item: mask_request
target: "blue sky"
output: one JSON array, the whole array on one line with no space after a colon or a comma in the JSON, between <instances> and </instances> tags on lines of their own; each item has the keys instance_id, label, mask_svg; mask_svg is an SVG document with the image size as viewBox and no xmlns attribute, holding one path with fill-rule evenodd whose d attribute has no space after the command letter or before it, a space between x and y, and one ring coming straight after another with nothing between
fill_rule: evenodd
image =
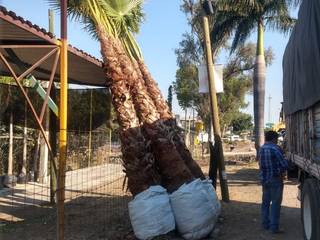
<instances>
[{"instance_id":1,"label":"blue sky","mask_svg":"<svg viewBox=\"0 0 320 240\"><path fill-rule=\"evenodd\" d=\"M167 96L167 90L170 84L175 80L176 64L176 58L174 52L182 38L182 34L189 30L186 18L180 10L180 1L176 0L146 0L144 7L146 15L146 21L142 26L139 35L137 36L144 55L145 60L153 76L157 81L165 97ZM282 58L284 50L288 40L288 36L284 36L267 30L265 36L265 47L272 46L275 55L275 59L272 66L267 69L266 90L266 105L265 118L268 122L268 112L269 106L267 98L271 94L271 121L276 122L280 111L280 103L282 100ZM21 16L42 27L48 28L48 10L49 6L46 0L30 0L26 1L18 0L0 0L1 5ZM69 43L97 57L100 57L99 44L94 40L84 31L79 23L69 21L68 30ZM55 20L55 32L59 37L59 13L56 11ZM174 111L181 114L182 112L175 99L174 104ZM245 111L249 113L253 112L253 106L250 104ZM256 42L256 35L254 32L251 37L251 41ZM247 100L252 103L252 96L248 96ZM222 65L226 60L221 60Z\"/></svg>"}]
</instances>

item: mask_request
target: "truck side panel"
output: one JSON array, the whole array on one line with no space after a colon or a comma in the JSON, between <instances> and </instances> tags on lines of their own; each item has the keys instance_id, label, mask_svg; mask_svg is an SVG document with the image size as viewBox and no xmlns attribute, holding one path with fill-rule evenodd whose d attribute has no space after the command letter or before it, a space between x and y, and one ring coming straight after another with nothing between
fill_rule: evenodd
<instances>
[{"instance_id":1,"label":"truck side panel","mask_svg":"<svg viewBox=\"0 0 320 240\"><path fill-rule=\"evenodd\" d=\"M286 116L286 126L287 128L286 135L287 133L286 140L287 151L289 152L291 160L303 170L311 175L320 179L320 102L312 107L306 110L299 111L293 114Z\"/></svg>"}]
</instances>

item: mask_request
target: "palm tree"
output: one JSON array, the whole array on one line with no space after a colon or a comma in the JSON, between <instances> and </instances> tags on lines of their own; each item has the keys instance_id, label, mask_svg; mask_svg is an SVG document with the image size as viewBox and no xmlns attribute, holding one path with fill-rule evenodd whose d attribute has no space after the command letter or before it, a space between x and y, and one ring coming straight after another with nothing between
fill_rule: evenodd
<instances>
[{"instance_id":1,"label":"palm tree","mask_svg":"<svg viewBox=\"0 0 320 240\"><path fill-rule=\"evenodd\" d=\"M164 131L170 136L170 140L175 144L170 148L175 148L178 152L180 156L187 166L195 178L204 178L204 174L198 164L194 161L190 152L186 146L183 137L180 133L167 103L162 95L157 83L153 78L144 62L141 50L138 45L134 37L133 33L138 31L136 23L134 28L124 29L119 39L124 47L127 54L130 58L135 68L142 78L149 96L150 96L153 101L155 108L159 114L159 119L169 128ZM115 11L119 13L123 12L123 9L119 8L119 5L112 4ZM137 18L141 17L140 13L135 12L134 17ZM163 125L158 128L164 130ZM134 84L131 88L137 88Z\"/></svg>"},{"instance_id":2,"label":"palm tree","mask_svg":"<svg viewBox=\"0 0 320 240\"><path fill-rule=\"evenodd\" d=\"M113 104L121 130L120 134L120 138L122 142L123 164L128 178L128 187L133 195L143 191L149 187L160 183L160 177L155 167L155 161L154 156L151 151L151 147L147 144L140 127L140 121L133 102L132 95L128 87L128 82L135 81L136 75L131 63L127 58L118 39L118 35L123 23L130 16L131 12L135 11L139 6L136 1L113 1L116 2L128 2L126 13L124 12L122 21L118 21L107 1L99 0L68 0L68 13L75 19L80 21L85 24L86 28L100 41L102 55L105 63L104 68L112 94L112 100ZM140 115L147 115L151 121L157 120L156 112L149 109L141 109L148 106L146 102L140 109ZM50 0L53 6L59 8L60 1L54 0ZM141 95L138 94L134 97L141 100ZM150 112L151 114L144 114Z\"/></svg>"},{"instance_id":3,"label":"palm tree","mask_svg":"<svg viewBox=\"0 0 320 240\"><path fill-rule=\"evenodd\" d=\"M243 45L254 29L258 28L256 60L254 72L254 81L253 85L254 101L254 114L255 136L256 134L255 144L257 151L264 141L264 118L265 96L265 86L266 66L264 52L264 32L266 27L272 30L280 31L282 33L288 33L294 25L295 21L290 15L290 8L298 6L299 0L219 0L216 2L217 18L211 33L211 37L213 42L220 40L222 36L234 34L234 37L231 48L232 53L239 45Z\"/></svg>"},{"instance_id":4,"label":"palm tree","mask_svg":"<svg viewBox=\"0 0 320 240\"><path fill-rule=\"evenodd\" d=\"M141 72L136 62L128 57L133 57L134 51L127 51L136 43L132 41L132 33L137 32L141 17L140 11L142 0L68 0L68 13L74 18L83 22L89 31L99 40L101 47L101 52L105 64L104 68L113 97L113 103L121 130L120 136L122 143L122 149L125 169L128 179L128 186L130 190L134 195L144 190L151 185L160 184L160 177L158 171L160 172L162 184L170 191L174 191L184 183L193 179L193 176L185 164L177 150L172 143L167 130L161 122L159 121L160 117L155 104L149 95ZM55 5L60 2L52 0ZM155 155L157 158L157 163L155 163Z\"/></svg>"}]
</instances>

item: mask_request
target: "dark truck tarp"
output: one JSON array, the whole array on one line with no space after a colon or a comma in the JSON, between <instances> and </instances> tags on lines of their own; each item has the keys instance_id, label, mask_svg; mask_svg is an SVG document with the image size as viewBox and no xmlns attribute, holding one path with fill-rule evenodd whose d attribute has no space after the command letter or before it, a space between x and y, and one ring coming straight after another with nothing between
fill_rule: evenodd
<instances>
[{"instance_id":1,"label":"dark truck tarp","mask_svg":"<svg viewBox=\"0 0 320 240\"><path fill-rule=\"evenodd\" d=\"M286 114L291 114L297 111L305 109L320 101L320 0L304 0L301 5L296 25L292 33L284 54L283 63L283 86L284 110Z\"/></svg>"}]
</instances>

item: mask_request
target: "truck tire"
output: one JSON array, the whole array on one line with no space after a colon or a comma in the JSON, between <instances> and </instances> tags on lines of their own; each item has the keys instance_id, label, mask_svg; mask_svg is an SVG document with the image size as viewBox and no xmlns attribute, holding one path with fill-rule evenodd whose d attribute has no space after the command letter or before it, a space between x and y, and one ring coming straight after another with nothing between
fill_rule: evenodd
<instances>
[{"instance_id":1,"label":"truck tire","mask_svg":"<svg viewBox=\"0 0 320 240\"><path fill-rule=\"evenodd\" d=\"M320 240L320 181L313 179L305 179L302 190L301 206L301 210L303 226L304 240Z\"/></svg>"}]
</instances>

